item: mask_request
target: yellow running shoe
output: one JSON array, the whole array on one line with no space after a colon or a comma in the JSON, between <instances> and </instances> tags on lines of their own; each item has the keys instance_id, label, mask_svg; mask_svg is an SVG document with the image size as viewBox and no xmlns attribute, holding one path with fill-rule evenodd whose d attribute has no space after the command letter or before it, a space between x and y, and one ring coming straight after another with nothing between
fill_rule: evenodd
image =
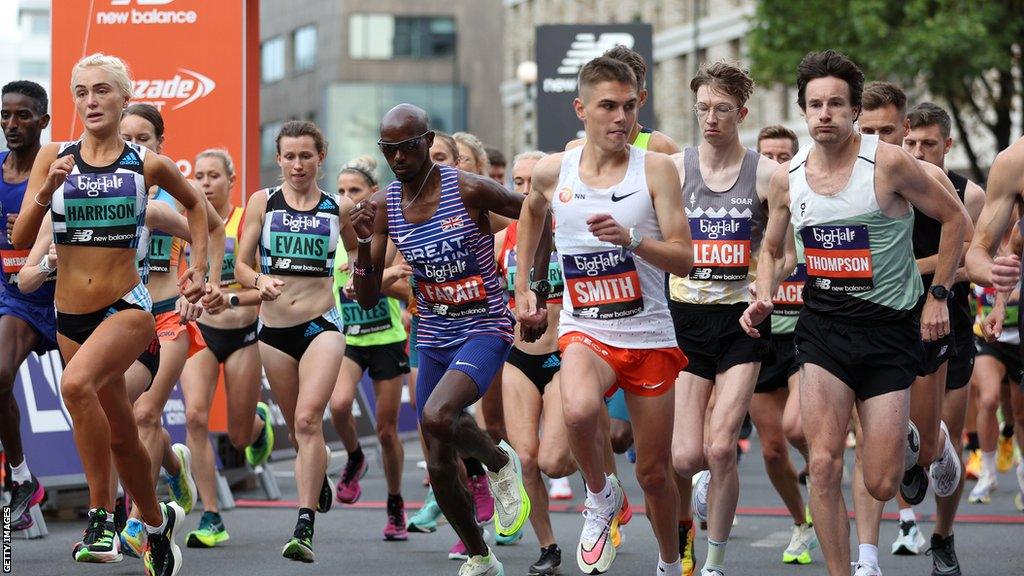
<instances>
[{"instance_id":1,"label":"yellow running shoe","mask_svg":"<svg viewBox=\"0 0 1024 576\"><path fill-rule=\"evenodd\" d=\"M965 469L966 479L976 480L979 478L981 469L981 450L973 450L970 454L965 464Z\"/></svg>"},{"instance_id":2,"label":"yellow running shoe","mask_svg":"<svg viewBox=\"0 0 1024 576\"><path fill-rule=\"evenodd\" d=\"M997 471L1000 473L1007 473L1016 463L1016 456L1014 448L1013 437L1008 438L1000 434L997 446Z\"/></svg>"}]
</instances>

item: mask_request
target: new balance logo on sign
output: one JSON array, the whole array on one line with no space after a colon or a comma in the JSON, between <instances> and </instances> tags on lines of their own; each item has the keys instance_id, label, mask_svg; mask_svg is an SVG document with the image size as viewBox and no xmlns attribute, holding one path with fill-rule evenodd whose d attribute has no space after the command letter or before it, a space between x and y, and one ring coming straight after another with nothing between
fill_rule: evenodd
<instances>
[{"instance_id":1,"label":"new balance logo on sign","mask_svg":"<svg viewBox=\"0 0 1024 576\"><path fill-rule=\"evenodd\" d=\"M560 93L577 92L577 76L581 67L587 62L601 55L608 50L618 45L622 45L632 49L636 41L632 34L620 32L607 32L597 35L591 32L583 32L577 34L566 53L557 69L558 77L544 78L541 87L545 93Z\"/></svg>"},{"instance_id":2,"label":"new balance logo on sign","mask_svg":"<svg viewBox=\"0 0 1024 576\"><path fill-rule=\"evenodd\" d=\"M194 24L199 19L196 10L160 10L147 7L163 6L171 3L175 0L110 0L110 5L114 10L101 10L96 12L96 24L105 25L149 24L153 25L180 24Z\"/></svg>"},{"instance_id":3,"label":"new balance logo on sign","mask_svg":"<svg viewBox=\"0 0 1024 576\"><path fill-rule=\"evenodd\" d=\"M163 5L171 3L174 0L134 0L135 3L140 6L148 6ZM116 6L125 6L131 4L133 0L111 0L111 5Z\"/></svg>"}]
</instances>

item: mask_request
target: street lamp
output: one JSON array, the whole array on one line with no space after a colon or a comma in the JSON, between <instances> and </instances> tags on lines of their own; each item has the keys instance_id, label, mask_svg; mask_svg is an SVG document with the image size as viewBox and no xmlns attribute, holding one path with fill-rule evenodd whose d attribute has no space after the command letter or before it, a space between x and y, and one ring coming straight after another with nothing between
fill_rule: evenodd
<instances>
[{"instance_id":1,"label":"street lamp","mask_svg":"<svg viewBox=\"0 0 1024 576\"><path fill-rule=\"evenodd\" d=\"M524 84L525 95L524 108L524 120L525 128L524 141L525 145L528 150L534 148L533 139L533 86L537 83L538 69L536 62L527 60L518 64L516 71L516 76L519 81Z\"/></svg>"}]
</instances>

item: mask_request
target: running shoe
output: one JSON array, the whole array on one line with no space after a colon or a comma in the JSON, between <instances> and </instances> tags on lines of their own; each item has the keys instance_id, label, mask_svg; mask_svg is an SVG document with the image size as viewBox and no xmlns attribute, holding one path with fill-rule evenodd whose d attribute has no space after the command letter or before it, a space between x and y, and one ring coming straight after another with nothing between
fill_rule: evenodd
<instances>
[{"instance_id":1,"label":"running shoe","mask_svg":"<svg viewBox=\"0 0 1024 576\"><path fill-rule=\"evenodd\" d=\"M1016 475L1018 483L1018 492L1015 497L1015 505L1018 511L1024 512L1024 461L1017 464Z\"/></svg>"},{"instance_id":2,"label":"running shoe","mask_svg":"<svg viewBox=\"0 0 1024 576\"><path fill-rule=\"evenodd\" d=\"M126 497L123 494L115 498L114 517L115 528L119 533L123 530L127 524L128 517Z\"/></svg>"},{"instance_id":3,"label":"running shoe","mask_svg":"<svg viewBox=\"0 0 1024 576\"><path fill-rule=\"evenodd\" d=\"M1000 433L998 437L996 465L998 473L1005 473L1011 470L1016 463L1016 455L1014 445L1013 437L1007 437Z\"/></svg>"},{"instance_id":4,"label":"running shoe","mask_svg":"<svg viewBox=\"0 0 1024 576\"><path fill-rule=\"evenodd\" d=\"M499 546L512 546L517 544L523 539L523 529L508 536L504 536L500 534L496 534L495 539L495 544Z\"/></svg>"},{"instance_id":5,"label":"running shoe","mask_svg":"<svg viewBox=\"0 0 1024 576\"><path fill-rule=\"evenodd\" d=\"M436 501L432 488L428 492L423 505L409 520L407 528L408 532L425 533L431 533L435 531L440 518L443 518L443 514L439 506Z\"/></svg>"},{"instance_id":6,"label":"running shoe","mask_svg":"<svg viewBox=\"0 0 1024 576\"><path fill-rule=\"evenodd\" d=\"M911 505L918 505L923 501L927 493L927 489L929 484L929 474L920 465L914 464L912 467L904 472L899 489L900 494L907 503Z\"/></svg>"},{"instance_id":7,"label":"running shoe","mask_svg":"<svg viewBox=\"0 0 1024 576\"><path fill-rule=\"evenodd\" d=\"M561 562L561 551L557 544L553 544L549 546L541 549L541 553L539 559L528 568L528 576L552 576L558 574Z\"/></svg>"},{"instance_id":8,"label":"running shoe","mask_svg":"<svg viewBox=\"0 0 1024 576\"><path fill-rule=\"evenodd\" d=\"M926 543L917 526L915 521L900 521L897 537L890 548L893 555L919 555Z\"/></svg>"},{"instance_id":9,"label":"running shoe","mask_svg":"<svg viewBox=\"0 0 1024 576\"><path fill-rule=\"evenodd\" d=\"M384 531L384 539L387 541L406 541L408 538L408 531L406 527L406 517L404 505L401 501L396 502L389 502L387 505L387 522Z\"/></svg>"},{"instance_id":10,"label":"running shoe","mask_svg":"<svg viewBox=\"0 0 1024 576\"><path fill-rule=\"evenodd\" d=\"M197 492L191 469L191 452L185 444L176 443L171 447L179 462L179 472L175 475L164 474L163 479L169 489L173 499L182 509L187 516L193 509Z\"/></svg>"},{"instance_id":11,"label":"running shoe","mask_svg":"<svg viewBox=\"0 0 1024 576\"><path fill-rule=\"evenodd\" d=\"M633 513L625 490L621 489L621 482L615 474L611 474L610 477L615 483L617 488L619 488L623 498L622 505L619 511L618 525L623 526L629 524L633 516Z\"/></svg>"},{"instance_id":12,"label":"running shoe","mask_svg":"<svg viewBox=\"0 0 1024 576\"><path fill-rule=\"evenodd\" d=\"M969 503L982 503L987 504L991 502L991 493L997 489L998 485L998 480L996 475L982 466L981 474L977 482L970 492L968 498Z\"/></svg>"},{"instance_id":13,"label":"running shoe","mask_svg":"<svg viewBox=\"0 0 1024 576\"><path fill-rule=\"evenodd\" d=\"M330 510L336 497L335 488L329 477L325 474L319 497L316 511L319 513L326 513Z\"/></svg>"},{"instance_id":14,"label":"running shoe","mask_svg":"<svg viewBox=\"0 0 1024 576\"><path fill-rule=\"evenodd\" d=\"M315 561L312 542L313 533L313 529L308 523L297 523L293 536L286 544L282 552L282 556L293 561L300 561L304 563L311 563Z\"/></svg>"},{"instance_id":15,"label":"running shoe","mask_svg":"<svg viewBox=\"0 0 1024 576\"><path fill-rule=\"evenodd\" d=\"M706 568L701 569L701 576L724 576L724 572L720 571L721 570Z\"/></svg>"},{"instance_id":16,"label":"running shoe","mask_svg":"<svg viewBox=\"0 0 1024 576\"><path fill-rule=\"evenodd\" d=\"M496 512L494 516L496 532L500 535L510 536L521 530L529 516L531 509L531 503L523 481L521 464L517 452L503 439L497 446L508 456L508 463L496 473L492 472L487 473L490 483L490 487Z\"/></svg>"},{"instance_id":17,"label":"running shoe","mask_svg":"<svg viewBox=\"0 0 1024 576\"><path fill-rule=\"evenodd\" d=\"M357 502L361 495L361 487L359 481L365 476L368 466L365 456L360 460L354 460L350 458L347 462L344 470L336 486L337 500L339 503L350 504Z\"/></svg>"},{"instance_id":18,"label":"running shoe","mask_svg":"<svg viewBox=\"0 0 1024 576\"><path fill-rule=\"evenodd\" d=\"M488 550L488 556L473 556L467 559L465 563L459 568L458 576L504 576L504 572L503 565L496 558L492 552Z\"/></svg>"},{"instance_id":19,"label":"running shoe","mask_svg":"<svg viewBox=\"0 0 1024 576\"><path fill-rule=\"evenodd\" d=\"M258 402L255 409L257 414L262 420L264 424L259 436L251 445L245 448L245 454L247 462L251 467L255 468L267 462L270 456L274 446L274 431L270 419L270 408L265 402Z\"/></svg>"},{"instance_id":20,"label":"running shoe","mask_svg":"<svg viewBox=\"0 0 1024 576\"><path fill-rule=\"evenodd\" d=\"M11 530L16 532L26 530L30 528L34 525L34 519L33 519L30 511L27 511L11 523Z\"/></svg>"},{"instance_id":21,"label":"running shoe","mask_svg":"<svg viewBox=\"0 0 1024 576\"><path fill-rule=\"evenodd\" d=\"M696 526L691 521L688 530L679 532L680 561L682 572L682 576L693 576L696 564L694 545L695 540Z\"/></svg>"},{"instance_id":22,"label":"running shoe","mask_svg":"<svg viewBox=\"0 0 1024 576\"><path fill-rule=\"evenodd\" d=\"M905 452L904 471L912 469L918 462L920 450L920 436L917 428L913 421L908 420L907 442Z\"/></svg>"},{"instance_id":23,"label":"running shoe","mask_svg":"<svg viewBox=\"0 0 1024 576\"><path fill-rule=\"evenodd\" d=\"M151 533L147 535L148 543L143 558L147 576L174 576L179 572L182 562L181 551L175 540L175 534L185 516L184 512L176 502L160 503L165 520L163 530L159 533Z\"/></svg>"},{"instance_id":24,"label":"running shoe","mask_svg":"<svg viewBox=\"0 0 1024 576\"><path fill-rule=\"evenodd\" d=\"M607 481L612 492L612 503L603 507L599 504L592 501L589 494L585 500L583 513L584 522L577 550L577 560L580 570L586 574L601 574L609 570L616 556L616 551L610 540L610 532L618 523L619 511L622 506L622 490L610 476Z\"/></svg>"},{"instance_id":25,"label":"running shoe","mask_svg":"<svg viewBox=\"0 0 1024 576\"><path fill-rule=\"evenodd\" d=\"M211 548L229 540L230 536L226 530L220 514L212 512L204 512L202 516L197 530L190 532L186 538L186 546L190 548Z\"/></svg>"},{"instance_id":26,"label":"running shoe","mask_svg":"<svg viewBox=\"0 0 1024 576\"><path fill-rule=\"evenodd\" d=\"M112 563L122 561L123 557L120 550L120 541L113 520L108 518L108 512L103 508L89 510L88 521L82 541L76 544L73 554L75 561L87 563Z\"/></svg>"},{"instance_id":27,"label":"running shoe","mask_svg":"<svg viewBox=\"0 0 1024 576\"><path fill-rule=\"evenodd\" d=\"M851 563L854 569L853 576L883 576L880 567L876 564L870 564L866 562L859 562Z\"/></svg>"},{"instance_id":28,"label":"running shoe","mask_svg":"<svg viewBox=\"0 0 1024 576\"><path fill-rule=\"evenodd\" d=\"M932 576L960 576L961 572L954 546L954 535L944 538L934 533L931 537L931 546L925 553L931 556L933 564Z\"/></svg>"},{"instance_id":29,"label":"running shoe","mask_svg":"<svg viewBox=\"0 0 1024 576\"><path fill-rule=\"evenodd\" d=\"M461 539L457 539L456 543L449 549L448 556L449 560L454 560L465 561L469 559L468 551ZM483 529L482 536L486 542L490 537L489 530Z\"/></svg>"},{"instance_id":30,"label":"running shoe","mask_svg":"<svg viewBox=\"0 0 1024 576\"><path fill-rule=\"evenodd\" d=\"M45 495L45 491L43 486L35 476L33 474L28 481L20 482L12 482L11 495L11 499L9 505L10 518L18 518L28 511L31 506L41 503L44 499Z\"/></svg>"},{"instance_id":31,"label":"running shoe","mask_svg":"<svg viewBox=\"0 0 1024 576\"><path fill-rule=\"evenodd\" d=\"M549 498L553 500L571 500L573 497L573 492L569 478L558 478L550 480Z\"/></svg>"},{"instance_id":32,"label":"running shoe","mask_svg":"<svg viewBox=\"0 0 1024 576\"><path fill-rule=\"evenodd\" d=\"M147 536L144 525L140 519L131 518L126 521L124 529L119 532L120 543L121 551L126 555L135 558L142 558L144 554L147 541Z\"/></svg>"},{"instance_id":33,"label":"running shoe","mask_svg":"<svg viewBox=\"0 0 1024 576\"><path fill-rule=\"evenodd\" d=\"M790 564L797 564L806 565L812 562L810 551L818 546L818 542L813 527L806 523L793 527L791 541L782 556L783 563Z\"/></svg>"},{"instance_id":34,"label":"running shoe","mask_svg":"<svg viewBox=\"0 0 1024 576\"><path fill-rule=\"evenodd\" d=\"M982 461L981 460L981 450L972 450L965 464L965 474L967 479L976 480L980 475Z\"/></svg>"},{"instance_id":35,"label":"running shoe","mask_svg":"<svg viewBox=\"0 0 1024 576\"><path fill-rule=\"evenodd\" d=\"M1014 498L1014 502L1016 509L1020 512L1024 512L1024 491L1020 491Z\"/></svg>"},{"instance_id":36,"label":"running shoe","mask_svg":"<svg viewBox=\"0 0 1024 576\"><path fill-rule=\"evenodd\" d=\"M467 486L473 498L477 522L481 524L488 522L494 517L495 507L495 501L487 474L483 475L467 478Z\"/></svg>"},{"instance_id":37,"label":"running shoe","mask_svg":"<svg viewBox=\"0 0 1024 576\"><path fill-rule=\"evenodd\" d=\"M711 474L709 470L705 470L692 477L692 484L693 488L692 492L691 505L693 514L702 521L707 521L708 513L708 494L711 478Z\"/></svg>"},{"instance_id":38,"label":"running shoe","mask_svg":"<svg viewBox=\"0 0 1024 576\"><path fill-rule=\"evenodd\" d=\"M940 427L946 438L941 456L930 464L929 469L930 482L937 497L948 497L955 493L959 485L961 477L961 468L958 454L950 439L946 424L940 421Z\"/></svg>"}]
</instances>

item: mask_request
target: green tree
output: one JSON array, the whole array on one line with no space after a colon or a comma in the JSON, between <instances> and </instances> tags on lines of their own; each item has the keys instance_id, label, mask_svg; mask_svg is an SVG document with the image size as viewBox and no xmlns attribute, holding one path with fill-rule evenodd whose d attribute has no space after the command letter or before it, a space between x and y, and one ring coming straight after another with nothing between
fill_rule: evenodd
<instances>
[{"instance_id":1,"label":"green tree","mask_svg":"<svg viewBox=\"0 0 1024 576\"><path fill-rule=\"evenodd\" d=\"M831 48L844 52L862 67L867 79L889 79L915 91L921 87L949 109L976 178L983 182L983 166L989 166L994 158L979 158L967 126L983 126L993 137L999 150L1005 149L1012 141L1013 114L1018 114L1018 122L1024 127L1024 107L1018 103L1024 89L1024 0L799 0L759 0L749 41L753 75L761 82L794 82L797 64L806 53Z\"/></svg>"}]
</instances>

